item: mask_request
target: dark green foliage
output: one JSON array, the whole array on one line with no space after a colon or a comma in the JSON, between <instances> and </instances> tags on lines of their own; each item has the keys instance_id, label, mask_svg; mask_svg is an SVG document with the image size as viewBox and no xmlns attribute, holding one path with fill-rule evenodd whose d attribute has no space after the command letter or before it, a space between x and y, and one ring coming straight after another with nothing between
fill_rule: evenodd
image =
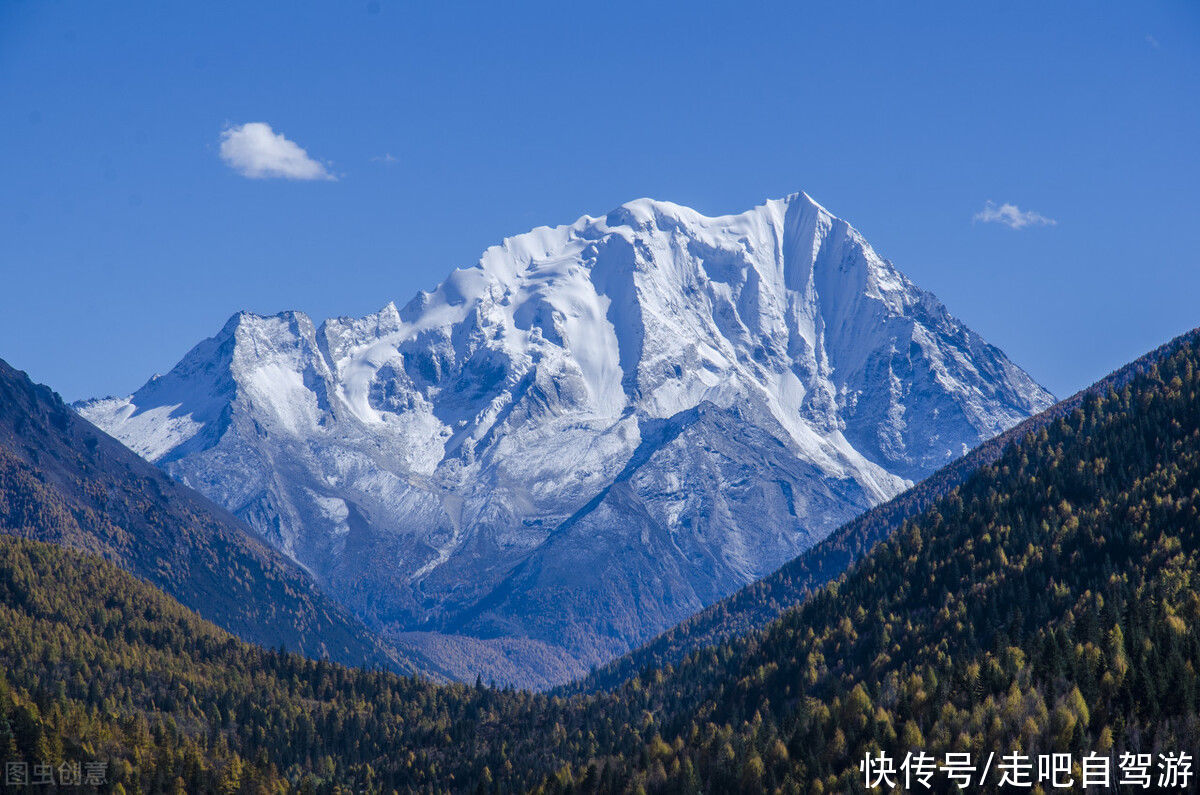
<instances>
[{"instance_id":1,"label":"dark green foliage","mask_svg":"<svg viewBox=\"0 0 1200 795\"><path fill-rule=\"evenodd\" d=\"M342 786L370 791L432 787L447 789L492 777L519 789L534 786L564 758L584 756L598 746L620 744L621 722L586 740L574 718L585 714L560 699L466 685L439 685L382 671L356 670L245 644L203 620L162 593L103 560L51 545L0 535L0 710L16 738L10 757L27 761L110 760L111 780L128 792L168 792L180 779L183 791L273 791L308 786L325 793Z\"/></svg>"}]
</instances>

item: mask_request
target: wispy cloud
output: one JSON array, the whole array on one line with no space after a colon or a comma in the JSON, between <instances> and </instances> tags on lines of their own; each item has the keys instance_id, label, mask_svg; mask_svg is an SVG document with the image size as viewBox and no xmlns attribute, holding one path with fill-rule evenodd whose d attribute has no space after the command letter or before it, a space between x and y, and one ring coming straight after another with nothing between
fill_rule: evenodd
<instances>
[{"instance_id":1,"label":"wispy cloud","mask_svg":"<svg viewBox=\"0 0 1200 795\"><path fill-rule=\"evenodd\" d=\"M336 180L324 165L310 157L304 149L281 134L274 132L270 125L264 122L253 122L226 128L221 134L220 155L223 161L241 175L252 179L279 178L298 180Z\"/></svg>"},{"instance_id":2,"label":"wispy cloud","mask_svg":"<svg viewBox=\"0 0 1200 795\"><path fill-rule=\"evenodd\" d=\"M382 155L370 158L372 162L382 163L386 165L391 165L399 162L399 158L389 152Z\"/></svg>"},{"instance_id":3,"label":"wispy cloud","mask_svg":"<svg viewBox=\"0 0 1200 795\"><path fill-rule=\"evenodd\" d=\"M1150 34L1145 34L1145 40L1148 45L1154 49L1159 49L1161 45L1159 41L1154 36Z\"/></svg>"},{"instance_id":4,"label":"wispy cloud","mask_svg":"<svg viewBox=\"0 0 1200 795\"><path fill-rule=\"evenodd\" d=\"M1028 226L1056 226L1058 221L1031 210L1023 211L1015 204L1006 203L998 205L989 199L983 209L974 215L973 222L999 223L1007 226L1012 229L1021 229Z\"/></svg>"}]
</instances>

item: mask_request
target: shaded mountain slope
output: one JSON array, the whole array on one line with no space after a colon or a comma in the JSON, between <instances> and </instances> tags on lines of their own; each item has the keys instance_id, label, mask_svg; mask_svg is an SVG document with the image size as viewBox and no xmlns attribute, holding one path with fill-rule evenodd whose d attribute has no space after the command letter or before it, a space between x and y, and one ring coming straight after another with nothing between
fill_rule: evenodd
<instances>
[{"instance_id":1,"label":"shaded mountain slope","mask_svg":"<svg viewBox=\"0 0 1200 795\"><path fill-rule=\"evenodd\" d=\"M1079 408L1087 398L1121 388L1166 357L1184 347L1196 344L1200 329L1185 334L1117 370L1104 379L984 443L895 498L855 518L775 572L708 607L639 648L591 672L588 676L563 688L561 692L588 692L613 687L648 668L676 664L691 651L760 629L810 596L813 592L842 574L846 568L906 521L921 513L981 468L993 464L1009 446Z\"/></svg>"},{"instance_id":2,"label":"shaded mountain slope","mask_svg":"<svg viewBox=\"0 0 1200 795\"><path fill-rule=\"evenodd\" d=\"M245 639L271 647L281 646L315 657L326 656L345 663L415 669L415 665L373 637L356 619L322 593L308 576L252 535L240 521L192 490L182 486L77 415L50 389L35 384L0 360L0 531L97 553L167 591L200 614Z\"/></svg>"}]
</instances>

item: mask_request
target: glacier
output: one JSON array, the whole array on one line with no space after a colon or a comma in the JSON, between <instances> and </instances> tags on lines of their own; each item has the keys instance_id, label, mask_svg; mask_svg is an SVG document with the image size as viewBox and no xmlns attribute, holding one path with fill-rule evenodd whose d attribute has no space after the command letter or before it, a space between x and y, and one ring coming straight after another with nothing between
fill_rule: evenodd
<instances>
[{"instance_id":1,"label":"glacier","mask_svg":"<svg viewBox=\"0 0 1200 795\"><path fill-rule=\"evenodd\" d=\"M314 322L299 311L263 316L243 312L129 397L78 403L81 414L171 475L228 508L317 578L334 597L400 646L412 646L456 676L539 687L560 683L610 659L784 563L866 508L888 499L979 443L1052 404L1052 395L873 250L860 233L801 192L736 215L709 217L672 203L640 198L606 214L510 237L400 309L391 303L369 316Z\"/></svg>"}]
</instances>

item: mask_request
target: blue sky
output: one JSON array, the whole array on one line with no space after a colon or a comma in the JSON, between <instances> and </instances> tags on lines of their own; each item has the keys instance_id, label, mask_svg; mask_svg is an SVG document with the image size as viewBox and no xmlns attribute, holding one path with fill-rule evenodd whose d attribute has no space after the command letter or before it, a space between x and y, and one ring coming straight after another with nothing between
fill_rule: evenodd
<instances>
[{"instance_id":1,"label":"blue sky","mask_svg":"<svg viewBox=\"0 0 1200 795\"><path fill-rule=\"evenodd\" d=\"M1200 321L1200 7L1193 3L854 3L410 5L387 0L317 4L0 2L0 356L71 398L130 392L242 308L267 314L294 307L319 318L364 313L438 283L453 267L473 264L486 246L536 225L566 223L644 195L721 215L802 189L859 228L878 250L1061 397ZM307 151L311 179L251 178L255 141L234 140L235 168L222 159L222 132L257 121ZM990 203L997 221L974 220Z\"/></svg>"}]
</instances>

